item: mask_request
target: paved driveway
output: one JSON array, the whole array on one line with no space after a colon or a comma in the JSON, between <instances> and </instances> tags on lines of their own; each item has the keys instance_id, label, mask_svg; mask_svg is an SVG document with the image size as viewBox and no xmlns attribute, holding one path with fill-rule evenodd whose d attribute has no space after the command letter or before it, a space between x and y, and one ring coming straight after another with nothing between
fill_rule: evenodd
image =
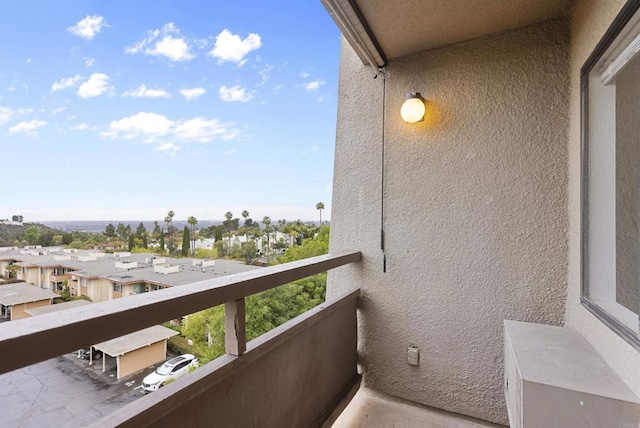
<instances>
[{"instance_id":1,"label":"paved driveway","mask_svg":"<svg viewBox=\"0 0 640 428\"><path fill-rule=\"evenodd\" d=\"M3 428L14 427L27 427L40 428L49 427L64 428L85 426L106 414L110 413L141 397L140 389L134 389L140 385L141 380L151 369L117 381L107 373L101 373L102 363L97 361L93 367L89 367L87 362L75 359L72 355L66 355L14 371L0 376L0 424Z\"/></svg>"}]
</instances>

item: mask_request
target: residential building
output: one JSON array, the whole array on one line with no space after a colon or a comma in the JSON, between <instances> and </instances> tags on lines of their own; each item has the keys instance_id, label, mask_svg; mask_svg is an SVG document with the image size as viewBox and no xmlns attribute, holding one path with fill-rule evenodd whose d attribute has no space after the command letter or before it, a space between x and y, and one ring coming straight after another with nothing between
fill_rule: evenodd
<instances>
[{"instance_id":1,"label":"residential building","mask_svg":"<svg viewBox=\"0 0 640 428\"><path fill-rule=\"evenodd\" d=\"M217 261L186 258L161 257L151 253L116 252L111 254L93 251L79 250L71 251L54 247L32 250L9 249L0 253L0 273L4 273L9 264L15 264L21 267L17 274L17 279L59 293L63 290L63 281L67 281L71 296L85 295L95 302L100 302L162 289L240 272L253 270L258 268L241 262L226 260Z\"/></svg>"}]
</instances>

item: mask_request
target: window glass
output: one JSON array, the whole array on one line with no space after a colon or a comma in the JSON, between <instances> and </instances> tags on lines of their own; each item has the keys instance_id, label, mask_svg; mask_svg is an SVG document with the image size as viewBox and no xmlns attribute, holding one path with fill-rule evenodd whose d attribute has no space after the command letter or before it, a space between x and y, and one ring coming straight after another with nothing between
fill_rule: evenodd
<instances>
[{"instance_id":1,"label":"window glass","mask_svg":"<svg viewBox=\"0 0 640 428\"><path fill-rule=\"evenodd\" d=\"M583 303L612 328L630 342L639 345L640 283L640 12L629 3L623 10L583 68L583 191Z\"/></svg>"}]
</instances>

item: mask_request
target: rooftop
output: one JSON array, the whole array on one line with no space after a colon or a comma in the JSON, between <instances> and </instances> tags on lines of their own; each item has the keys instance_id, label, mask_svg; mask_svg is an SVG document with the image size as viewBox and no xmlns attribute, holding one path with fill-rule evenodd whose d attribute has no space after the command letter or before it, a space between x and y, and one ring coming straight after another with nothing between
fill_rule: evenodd
<instances>
[{"instance_id":1,"label":"rooftop","mask_svg":"<svg viewBox=\"0 0 640 428\"><path fill-rule=\"evenodd\" d=\"M31 308L24 311L31 315L34 316L57 312L64 310L85 306L92 303L86 300L80 299L67 302L58 303L53 305L45 306L43 307Z\"/></svg>"},{"instance_id":2,"label":"rooftop","mask_svg":"<svg viewBox=\"0 0 640 428\"><path fill-rule=\"evenodd\" d=\"M22 303L39 301L58 297L58 295L49 290L40 288L23 282L19 283L14 283L0 286L0 304L7 306L11 306Z\"/></svg>"},{"instance_id":3,"label":"rooftop","mask_svg":"<svg viewBox=\"0 0 640 428\"><path fill-rule=\"evenodd\" d=\"M61 267L73 270L72 274L79 277L92 278L99 277L123 283L147 282L169 286L176 286L227 275L260 269L260 267L247 265L243 262L217 259L214 266L194 266L194 260L201 260L190 258L175 258L160 256L153 253L134 253L126 257L119 257L115 254L86 250L81 250L71 253L67 253L56 247L33 250L10 249L0 253L0 260L16 260L18 265L25 267L42 267L46 268ZM180 266L179 271L174 273L166 274L154 272L153 259L163 258L167 266ZM137 266L129 269L115 268L115 262L136 262ZM92 260L82 261L82 257L89 257L96 254L102 255ZM69 256L69 260L55 260L61 256Z\"/></svg>"},{"instance_id":4,"label":"rooftop","mask_svg":"<svg viewBox=\"0 0 640 428\"><path fill-rule=\"evenodd\" d=\"M171 337L177 335L178 332L163 326L156 325L145 329L93 345L94 348L98 349L111 356L119 356L137 349Z\"/></svg>"}]
</instances>

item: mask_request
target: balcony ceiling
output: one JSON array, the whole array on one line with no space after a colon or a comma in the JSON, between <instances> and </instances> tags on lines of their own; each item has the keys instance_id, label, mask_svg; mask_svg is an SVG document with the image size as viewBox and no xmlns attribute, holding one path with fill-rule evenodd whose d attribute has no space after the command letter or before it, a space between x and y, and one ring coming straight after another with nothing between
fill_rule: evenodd
<instances>
[{"instance_id":1,"label":"balcony ceiling","mask_svg":"<svg viewBox=\"0 0 640 428\"><path fill-rule=\"evenodd\" d=\"M357 4L378 43L387 59L392 59L427 50L542 21L565 14L570 4L570 0L349 0Z\"/></svg>"}]
</instances>

